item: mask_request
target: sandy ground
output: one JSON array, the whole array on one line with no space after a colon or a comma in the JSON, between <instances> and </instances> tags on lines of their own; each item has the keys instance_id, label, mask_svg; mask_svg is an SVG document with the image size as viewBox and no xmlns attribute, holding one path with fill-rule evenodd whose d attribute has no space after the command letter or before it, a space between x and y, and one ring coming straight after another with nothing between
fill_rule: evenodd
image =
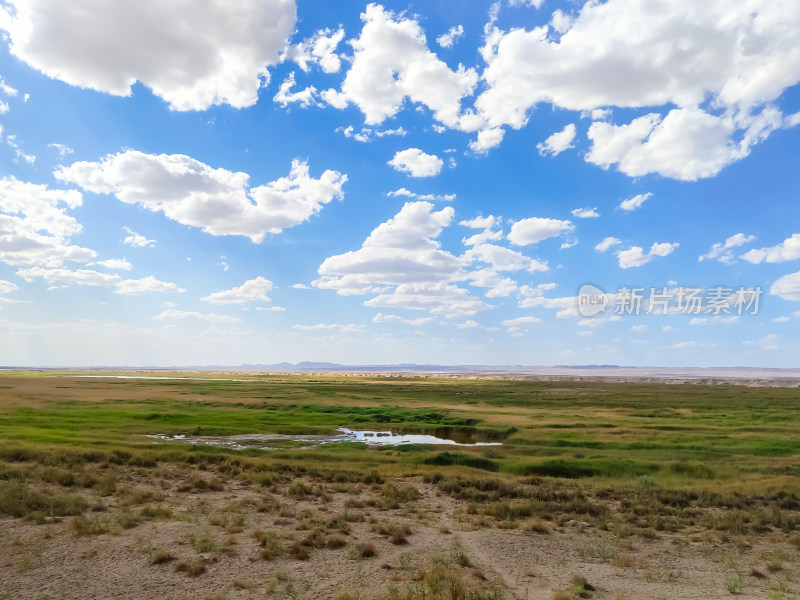
<instances>
[{"instance_id":1,"label":"sandy ground","mask_svg":"<svg viewBox=\"0 0 800 600\"><path fill-rule=\"evenodd\" d=\"M306 496L299 500L287 495L287 483L269 491L257 486L230 484L225 491L180 492L180 482L164 483L159 505L171 508L172 516L162 520L146 521L132 528L96 535L76 535L72 516L42 525L12 518L0 519L0 597L9 600L219 598L288 598L325 599L349 592L351 598L389 598L391 585L402 593L432 565L453 563L459 547L470 564L455 567L467 579L504 590L503 598L551 600L557 590L565 590L571 599L571 578L582 575L595 589L586 597L615 600L690 600L732 597L727 586L740 576L741 588L735 597L743 599L790 599L799 591L797 551L777 532L749 538L729 538L718 533L685 531L648 540L636 537L617 539L612 534L575 521L560 527L548 522L549 533L526 532L524 520L511 530L478 523L462 504L419 481L410 481L423 494L419 500L391 509L360 504L378 495L370 485L347 493L328 490L324 497ZM302 521L331 519L346 510L356 521L350 523L345 547L311 551L309 560L299 560L286 553L272 561L259 557L260 545L251 533L257 529L278 533L286 546L307 534ZM408 524L411 531L406 545L395 545L375 530L381 523ZM117 498L102 499L106 511L89 514L103 518L142 507L120 508ZM359 542L373 543L378 554L373 558L356 558L352 549ZM195 578L175 570L180 562L203 565L206 571ZM213 539L218 547L209 551L199 551L191 536ZM284 508L275 512L258 512L265 502L281 502ZM163 564L152 564L158 551L166 551L175 558Z\"/></svg>"}]
</instances>

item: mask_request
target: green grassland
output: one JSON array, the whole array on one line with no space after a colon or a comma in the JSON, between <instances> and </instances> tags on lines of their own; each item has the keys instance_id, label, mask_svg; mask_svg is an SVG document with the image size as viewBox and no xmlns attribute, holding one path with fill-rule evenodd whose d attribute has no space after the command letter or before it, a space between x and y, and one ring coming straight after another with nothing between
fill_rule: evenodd
<instances>
[{"instance_id":1,"label":"green grassland","mask_svg":"<svg viewBox=\"0 0 800 600\"><path fill-rule=\"evenodd\" d=\"M639 532L696 526L757 532L766 528L800 529L800 442L800 390L784 388L563 381L488 380L379 377L314 377L290 376L190 379L103 379L28 373L0 375L0 514L72 514L81 508L69 499L103 487L119 469L152 469L169 464L194 469L208 482L234 478L263 483L301 476L329 481L382 482L387 478L415 476L436 484L440 490L469 504L467 510L501 524L533 516L545 518L578 518L607 527L610 520ZM378 449L351 442L308 448L288 444L276 450L233 450L156 441L144 434L229 435L247 433L334 433L338 427L432 434L460 439L503 441L501 446L451 447L420 445ZM60 500L48 503L36 495L42 485L59 485Z\"/></svg>"}]
</instances>

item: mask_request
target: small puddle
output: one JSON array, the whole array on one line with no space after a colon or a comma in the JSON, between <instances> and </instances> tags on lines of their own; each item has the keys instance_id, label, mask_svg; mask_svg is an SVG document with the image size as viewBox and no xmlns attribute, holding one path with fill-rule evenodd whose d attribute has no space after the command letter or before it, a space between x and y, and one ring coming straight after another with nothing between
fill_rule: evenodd
<instances>
[{"instance_id":1,"label":"small puddle","mask_svg":"<svg viewBox=\"0 0 800 600\"><path fill-rule=\"evenodd\" d=\"M340 433L335 435L245 434L226 436L198 436L151 434L146 437L166 441L172 441L196 445L206 445L240 450L252 448L259 449L274 449L280 447L287 447L287 442L303 444L308 447L341 442L362 442L372 446L391 446L409 444L449 445L458 446L499 446L502 442L466 442L422 434L396 434L389 431L362 431L339 428Z\"/></svg>"}]
</instances>

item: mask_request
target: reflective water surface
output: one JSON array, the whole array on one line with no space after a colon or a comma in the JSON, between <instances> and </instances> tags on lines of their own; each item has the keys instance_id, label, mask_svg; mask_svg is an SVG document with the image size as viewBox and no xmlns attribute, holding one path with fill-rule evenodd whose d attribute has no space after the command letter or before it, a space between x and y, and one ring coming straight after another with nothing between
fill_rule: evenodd
<instances>
[{"instance_id":1,"label":"reflective water surface","mask_svg":"<svg viewBox=\"0 0 800 600\"><path fill-rule=\"evenodd\" d=\"M339 434L331 435L289 434L244 434L228 436L191 436L181 435L169 436L161 434L147 435L151 438L166 441L173 441L197 445L205 445L237 449L255 448L260 449L268 449L278 447L286 447L287 442L297 442L307 447L340 442L362 442L372 446L390 446L408 444L450 445L457 446L492 446L501 445L501 442L469 442L422 434L396 434L389 431L363 431L338 428Z\"/></svg>"}]
</instances>

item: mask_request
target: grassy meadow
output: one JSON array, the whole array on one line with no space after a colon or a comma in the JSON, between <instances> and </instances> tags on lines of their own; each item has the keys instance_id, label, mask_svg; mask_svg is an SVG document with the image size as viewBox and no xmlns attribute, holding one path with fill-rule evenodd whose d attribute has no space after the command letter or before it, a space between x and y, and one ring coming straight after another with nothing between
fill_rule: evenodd
<instances>
[{"instance_id":1,"label":"grassy meadow","mask_svg":"<svg viewBox=\"0 0 800 600\"><path fill-rule=\"evenodd\" d=\"M403 546L417 520L427 527L548 536L577 527L603 537L610 551L580 550L582 561L611 564L634 552L628 546L665 538L700 544L768 540L784 554L800 546L800 391L791 388L452 378L245 376L200 375L198 379L137 379L83 378L68 374L12 373L0 375L0 523L36 529L60 527L74 539L133 534L166 521L195 529L180 534L182 550L194 549L181 560L166 541L144 553L150 565L172 564L168 576L192 580L213 568L196 556L225 555L244 537L254 546L253 557L286 562L283 582L275 573L252 586L225 583L218 597L297 597L460 598L524 597L513 577L477 577L463 547L447 541L442 555L405 577L399 561L385 585L341 583L305 595L292 581L291 566L328 552L359 563L376 554L375 539ZM146 434L222 436L247 433L334 434L338 427L429 434L461 440L503 442L498 446L447 446L413 445L379 448L348 442L309 447L290 440L271 450L234 450L153 440ZM757 558L750 571L738 567L725 576L720 597L740 592L750 580L765 592L757 597L791 598L790 558L771 572L768 559ZM635 597L594 592L568 578L562 586L544 585L541 597ZM34 590L36 578L20 573L18 578L0 575L0 598L28 597L3 590ZM263 530L258 514L272 515L271 530ZM434 516L451 506L446 526ZM219 503L204 513L197 505L207 501Z\"/></svg>"}]
</instances>

